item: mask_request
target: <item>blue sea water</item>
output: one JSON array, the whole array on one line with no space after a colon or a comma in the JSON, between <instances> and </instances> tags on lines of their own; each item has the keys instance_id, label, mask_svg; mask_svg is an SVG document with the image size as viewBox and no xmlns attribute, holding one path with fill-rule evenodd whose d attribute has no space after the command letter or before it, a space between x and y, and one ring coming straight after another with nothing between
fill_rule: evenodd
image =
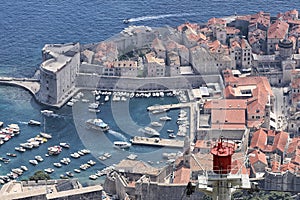
<instances>
[{"instance_id":1,"label":"blue sea water","mask_svg":"<svg viewBox=\"0 0 300 200\"><path fill-rule=\"evenodd\" d=\"M3 1L0 5L0 76L32 77L41 62L41 50L45 43L58 43L79 42L84 44L101 41L109 38L116 34L129 25L145 25L153 27L166 26L176 26L187 21L197 23L202 23L213 17L219 17L233 15L251 14L262 10L275 15L279 12L300 8L298 1L262 0L251 0L247 1L237 0L232 1L208 0L199 1L195 0L180 1L176 0L170 1L166 0L156 1L151 0L145 1L131 0L127 1L115 0L108 1L92 0L88 1L72 0L52 0L48 1L36 0L19 0L15 1ZM152 117L146 111L147 106L160 103L174 103L178 99L166 98L152 98L147 100L141 99L132 99L129 103L117 104L107 103L101 106L101 111L98 116L111 125L113 131L102 135L86 130L82 123L87 119L95 116L87 111L87 105L81 102L73 108L65 107L55 111L59 117L46 119L46 131L53 134L53 138L36 150L26 152L14 159L8 164L3 164L0 168L0 175L5 174L12 168L24 164L29 165L28 160L33 158L37 154L44 155L48 146L64 141L71 143L71 148L62 152L58 157L47 157L44 162L34 167L30 165L30 171L25 173L22 178L32 175L33 171L49 167L54 162L78 149L89 148L94 153L79 160L72 160L70 165L62 168L52 175L54 179L65 171L78 168L80 164L105 152L113 153L112 159L98 164L88 171L76 176L88 184L86 176L106 165L113 164L130 153L139 153L139 157L144 159L153 158L159 161L160 150L156 148L132 147L129 151L120 151L113 149L111 141L116 140L126 140L135 134L137 128L148 125ZM40 127L28 127L25 122L30 119L43 120L39 110L47 108L36 103L32 96L26 91L20 88L8 86L0 86L0 122L4 120L5 124L18 123L21 128L22 133L0 147L0 156L12 151L15 146L39 133L44 128ZM165 133L168 128L176 128L175 120L167 123L160 132ZM174 110L167 114L175 118L178 114L178 110ZM128 24L123 24L122 19L130 18L132 22ZM88 98L92 98L90 92L85 93Z\"/></svg>"}]
</instances>

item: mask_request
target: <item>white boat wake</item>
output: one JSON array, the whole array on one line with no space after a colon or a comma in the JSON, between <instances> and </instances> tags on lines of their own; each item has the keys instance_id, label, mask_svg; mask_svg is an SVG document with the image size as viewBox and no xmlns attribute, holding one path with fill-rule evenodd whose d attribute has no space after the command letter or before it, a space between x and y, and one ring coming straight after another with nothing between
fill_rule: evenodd
<instances>
[{"instance_id":1,"label":"white boat wake","mask_svg":"<svg viewBox=\"0 0 300 200\"><path fill-rule=\"evenodd\" d=\"M118 132L111 130L110 130L107 132L123 140L124 141L128 140L127 139L124 135Z\"/></svg>"},{"instance_id":2,"label":"white boat wake","mask_svg":"<svg viewBox=\"0 0 300 200\"><path fill-rule=\"evenodd\" d=\"M178 17L187 16L194 15L194 13L183 13L179 14L168 14L153 16L145 16L134 18L132 18L128 19L128 22L131 22L144 21L158 19L172 17Z\"/></svg>"}]
</instances>

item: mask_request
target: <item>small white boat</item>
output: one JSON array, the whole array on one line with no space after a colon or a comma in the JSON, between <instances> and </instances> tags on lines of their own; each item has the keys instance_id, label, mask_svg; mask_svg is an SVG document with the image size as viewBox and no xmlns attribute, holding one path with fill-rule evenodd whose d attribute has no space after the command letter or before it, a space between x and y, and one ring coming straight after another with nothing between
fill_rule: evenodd
<instances>
[{"instance_id":1,"label":"small white boat","mask_svg":"<svg viewBox=\"0 0 300 200\"><path fill-rule=\"evenodd\" d=\"M98 113L100 112L100 109L94 109L90 108L89 110L88 108L89 112Z\"/></svg>"},{"instance_id":2,"label":"small white boat","mask_svg":"<svg viewBox=\"0 0 300 200\"><path fill-rule=\"evenodd\" d=\"M41 122L34 120L30 119L32 120L29 120L28 125L36 126L40 126L41 124Z\"/></svg>"},{"instance_id":3,"label":"small white boat","mask_svg":"<svg viewBox=\"0 0 300 200\"><path fill-rule=\"evenodd\" d=\"M82 102L88 103L90 101L87 99L82 99Z\"/></svg>"},{"instance_id":4,"label":"small white boat","mask_svg":"<svg viewBox=\"0 0 300 200\"><path fill-rule=\"evenodd\" d=\"M36 155L38 156L35 156L35 158L37 161L42 162L44 160L40 155Z\"/></svg>"},{"instance_id":5,"label":"small white boat","mask_svg":"<svg viewBox=\"0 0 300 200\"><path fill-rule=\"evenodd\" d=\"M15 150L21 152L25 152L27 150L25 148L21 147L15 147Z\"/></svg>"},{"instance_id":6,"label":"small white boat","mask_svg":"<svg viewBox=\"0 0 300 200\"><path fill-rule=\"evenodd\" d=\"M170 129L168 129L167 132L170 133L174 133L174 130Z\"/></svg>"},{"instance_id":7,"label":"small white boat","mask_svg":"<svg viewBox=\"0 0 300 200\"><path fill-rule=\"evenodd\" d=\"M81 151L80 149L77 153L81 156L82 156L86 155L82 152Z\"/></svg>"},{"instance_id":8,"label":"small white boat","mask_svg":"<svg viewBox=\"0 0 300 200\"><path fill-rule=\"evenodd\" d=\"M109 101L109 96L108 95L106 96L105 97L104 101L107 102Z\"/></svg>"},{"instance_id":9,"label":"small white boat","mask_svg":"<svg viewBox=\"0 0 300 200\"><path fill-rule=\"evenodd\" d=\"M29 160L29 164L30 163L34 165L37 165L38 163L38 161L36 160Z\"/></svg>"},{"instance_id":10,"label":"small white boat","mask_svg":"<svg viewBox=\"0 0 300 200\"><path fill-rule=\"evenodd\" d=\"M161 123L157 122L151 122L151 125L155 127L161 127L163 125Z\"/></svg>"},{"instance_id":11,"label":"small white boat","mask_svg":"<svg viewBox=\"0 0 300 200\"><path fill-rule=\"evenodd\" d=\"M8 127L11 131L12 130L13 133L18 134L19 134L20 130L20 129L18 125L19 124L9 124Z\"/></svg>"},{"instance_id":12,"label":"small white boat","mask_svg":"<svg viewBox=\"0 0 300 200\"><path fill-rule=\"evenodd\" d=\"M131 154L127 156L127 159L131 160L135 160L137 157L137 155L135 154Z\"/></svg>"},{"instance_id":13,"label":"small white boat","mask_svg":"<svg viewBox=\"0 0 300 200\"><path fill-rule=\"evenodd\" d=\"M51 135L44 132L40 132L40 135L45 138L47 139L51 139L53 137Z\"/></svg>"},{"instance_id":14,"label":"small white boat","mask_svg":"<svg viewBox=\"0 0 300 200\"><path fill-rule=\"evenodd\" d=\"M15 168L11 169L11 171L19 175L22 175L23 174L23 170L19 168Z\"/></svg>"},{"instance_id":15,"label":"small white boat","mask_svg":"<svg viewBox=\"0 0 300 200\"><path fill-rule=\"evenodd\" d=\"M111 154L107 152L102 155L106 157L106 158L110 158L111 156Z\"/></svg>"},{"instance_id":16,"label":"small white boat","mask_svg":"<svg viewBox=\"0 0 300 200\"><path fill-rule=\"evenodd\" d=\"M41 113L46 116L51 116L55 113L53 111L49 110L42 110Z\"/></svg>"},{"instance_id":17,"label":"small white boat","mask_svg":"<svg viewBox=\"0 0 300 200\"><path fill-rule=\"evenodd\" d=\"M2 127L4 123L1 121L0 122L0 127Z\"/></svg>"},{"instance_id":18,"label":"small white boat","mask_svg":"<svg viewBox=\"0 0 300 200\"><path fill-rule=\"evenodd\" d=\"M122 149L126 149L131 147L131 143L123 141L115 141L114 144L115 147Z\"/></svg>"},{"instance_id":19,"label":"small white boat","mask_svg":"<svg viewBox=\"0 0 300 200\"><path fill-rule=\"evenodd\" d=\"M62 167L61 163L53 163L54 166L59 168Z\"/></svg>"},{"instance_id":20,"label":"small white boat","mask_svg":"<svg viewBox=\"0 0 300 200\"><path fill-rule=\"evenodd\" d=\"M69 155L73 158L79 158L80 156L80 154L79 154L76 152Z\"/></svg>"},{"instance_id":21,"label":"small white boat","mask_svg":"<svg viewBox=\"0 0 300 200\"><path fill-rule=\"evenodd\" d=\"M92 180L96 180L98 177L99 176L92 174L94 175L90 175L89 178Z\"/></svg>"},{"instance_id":22,"label":"small white boat","mask_svg":"<svg viewBox=\"0 0 300 200\"><path fill-rule=\"evenodd\" d=\"M33 148L33 144L29 143L21 143L20 146L27 149L32 149Z\"/></svg>"},{"instance_id":23,"label":"small white boat","mask_svg":"<svg viewBox=\"0 0 300 200\"><path fill-rule=\"evenodd\" d=\"M28 168L26 166L23 165L19 167L24 171L28 171Z\"/></svg>"},{"instance_id":24,"label":"small white boat","mask_svg":"<svg viewBox=\"0 0 300 200\"><path fill-rule=\"evenodd\" d=\"M74 102L73 101L69 101L67 104L67 106L68 106L72 107L74 104Z\"/></svg>"},{"instance_id":25,"label":"small white boat","mask_svg":"<svg viewBox=\"0 0 300 200\"><path fill-rule=\"evenodd\" d=\"M169 136L169 138L176 138L176 135L174 133L170 133Z\"/></svg>"},{"instance_id":26,"label":"small white boat","mask_svg":"<svg viewBox=\"0 0 300 200\"><path fill-rule=\"evenodd\" d=\"M63 142L59 144L60 146L66 148L70 148L70 144L68 143Z\"/></svg>"},{"instance_id":27,"label":"small white boat","mask_svg":"<svg viewBox=\"0 0 300 200\"><path fill-rule=\"evenodd\" d=\"M108 123L107 125L102 119L97 118L95 119L90 119L86 121L86 124L87 128L91 128L96 130L100 130L104 132L108 131L109 129Z\"/></svg>"},{"instance_id":28,"label":"small white boat","mask_svg":"<svg viewBox=\"0 0 300 200\"><path fill-rule=\"evenodd\" d=\"M44 171L50 174L54 172L54 169L52 168L47 168L45 169L44 170Z\"/></svg>"},{"instance_id":29,"label":"small white boat","mask_svg":"<svg viewBox=\"0 0 300 200\"><path fill-rule=\"evenodd\" d=\"M79 169L74 169L74 172L79 173L82 171Z\"/></svg>"},{"instance_id":30,"label":"small white boat","mask_svg":"<svg viewBox=\"0 0 300 200\"><path fill-rule=\"evenodd\" d=\"M48 150L48 154L51 155L57 155L61 153L62 149L62 147L57 145L55 146L49 147Z\"/></svg>"},{"instance_id":31,"label":"small white boat","mask_svg":"<svg viewBox=\"0 0 300 200\"><path fill-rule=\"evenodd\" d=\"M161 119L159 120L164 121L169 121L173 118L166 116L164 116L159 118Z\"/></svg>"},{"instance_id":32,"label":"small white boat","mask_svg":"<svg viewBox=\"0 0 300 200\"><path fill-rule=\"evenodd\" d=\"M81 152L83 152L85 154L89 154L91 151L87 149L82 149Z\"/></svg>"},{"instance_id":33,"label":"small white boat","mask_svg":"<svg viewBox=\"0 0 300 200\"><path fill-rule=\"evenodd\" d=\"M96 164L96 162L92 160L89 160L87 163L92 166Z\"/></svg>"},{"instance_id":34,"label":"small white boat","mask_svg":"<svg viewBox=\"0 0 300 200\"><path fill-rule=\"evenodd\" d=\"M93 109L97 109L99 106L99 104L97 103L93 103L89 104L88 108Z\"/></svg>"},{"instance_id":35,"label":"small white boat","mask_svg":"<svg viewBox=\"0 0 300 200\"><path fill-rule=\"evenodd\" d=\"M71 171L67 171L66 174L68 177L73 177L74 175Z\"/></svg>"},{"instance_id":36,"label":"small white boat","mask_svg":"<svg viewBox=\"0 0 300 200\"><path fill-rule=\"evenodd\" d=\"M102 155L103 156L99 156L98 158L103 161L107 159L107 157L106 157Z\"/></svg>"}]
</instances>

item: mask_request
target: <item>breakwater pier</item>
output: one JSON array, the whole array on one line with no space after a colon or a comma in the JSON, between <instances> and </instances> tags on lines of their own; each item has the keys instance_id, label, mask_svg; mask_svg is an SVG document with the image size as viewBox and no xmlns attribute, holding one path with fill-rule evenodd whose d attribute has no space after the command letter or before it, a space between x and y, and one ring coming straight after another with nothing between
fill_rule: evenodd
<instances>
[{"instance_id":1,"label":"breakwater pier","mask_svg":"<svg viewBox=\"0 0 300 200\"><path fill-rule=\"evenodd\" d=\"M148 145L153 146L166 147L183 148L184 144L184 141L171 139L153 138L143 137L135 136L130 140L132 144L137 145Z\"/></svg>"}]
</instances>

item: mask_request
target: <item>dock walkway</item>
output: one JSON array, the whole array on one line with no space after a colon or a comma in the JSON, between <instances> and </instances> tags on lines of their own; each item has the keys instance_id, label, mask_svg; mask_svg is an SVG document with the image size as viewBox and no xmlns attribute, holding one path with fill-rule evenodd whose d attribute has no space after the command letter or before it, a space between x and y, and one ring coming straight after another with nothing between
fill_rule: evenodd
<instances>
[{"instance_id":1,"label":"dock walkway","mask_svg":"<svg viewBox=\"0 0 300 200\"><path fill-rule=\"evenodd\" d=\"M137 145L146 145L155 146L166 147L183 148L184 144L184 141L179 140L175 139L170 139L154 138L142 137L136 136L131 139L131 143Z\"/></svg>"},{"instance_id":2,"label":"dock walkway","mask_svg":"<svg viewBox=\"0 0 300 200\"><path fill-rule=\"evenodd\" d=\"M170 109L182 108L191 107L192 103L191 102L187 102L185 103L170 104L166 105L156 105L150 106L146 109L149 111L157 110Z\"/></svg>"}]
</instances>

